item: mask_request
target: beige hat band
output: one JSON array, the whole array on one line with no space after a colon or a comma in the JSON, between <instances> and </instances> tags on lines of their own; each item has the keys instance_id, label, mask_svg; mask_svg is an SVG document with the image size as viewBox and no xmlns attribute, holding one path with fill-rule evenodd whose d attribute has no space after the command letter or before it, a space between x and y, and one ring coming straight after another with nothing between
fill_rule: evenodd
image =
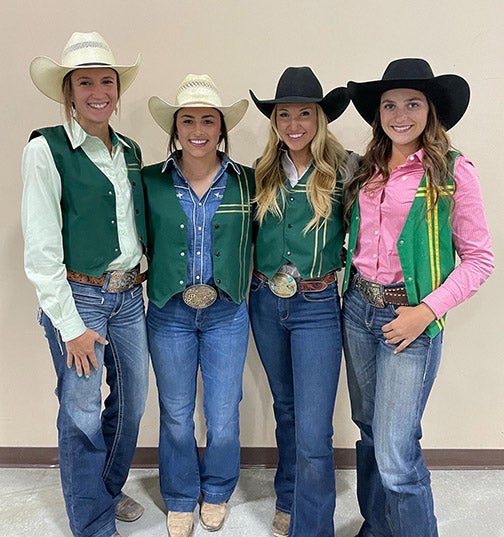
<instances>
[{"instance_id":1,"label":"beige hat band","mask_svg":"<svg viewBox=\"0 0 504 537\"><path fill-rule=\"evenodd\" d=\"M69 67L89 63L97 63L97 49L101 49L100 54L100 63L112 65L116 63L113 55L110 49L106 43L98 41L83 41L69 45L64 51L62 57L62 65Z\"/></svg>"}]
</instances>

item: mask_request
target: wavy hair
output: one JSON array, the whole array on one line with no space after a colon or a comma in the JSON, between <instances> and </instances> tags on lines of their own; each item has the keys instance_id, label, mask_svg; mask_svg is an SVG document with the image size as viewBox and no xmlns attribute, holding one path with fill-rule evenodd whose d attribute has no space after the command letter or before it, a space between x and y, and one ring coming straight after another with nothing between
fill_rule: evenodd
<instances>
[{"instance_id":1,"label":"wavy hair","mask_svg":"<svg viewBox=\"0 0 504 537\"><path fill-rule=\"evenodd\" d=\"M316 104L317 118L317 131L310 145L310 149L313 160L314 168L307 181L307 198L314 212L313 218L309 221L304 230L305 233L320 226L325 221L331 218L334 203L337 198L341 198L342 192L338 180L338 175L343 177L347 176L346 159L346 152L336 138L328 129L328 123L326 115L320 105ZM280 160L281 151L285 146L276 127L276 106L270 118L268 141L255 171L256 189L255 201L257 204L256 219L261 225L268 212L282 219L282 209L284 205L286 192L285 179Z\"/></svg>"},{"instance_id":2,"label":"wavy hair","mask_svg":"<svg viewBox=\"0 0 504 537\"><path fill-rule=\"evenodd\" d=\"M420 137L420 145L424 153L422 164L427 176L430 211L434 208L442 195L448 194L450 203L453 199L453 192L447 189L448 180L453 179L450 172L452 155L449 153L452 148L449 136L439 120L434 104L426 96L429 108L426 126ZM367 186L371 190L379 189L387 182L390 176L389 164L392 154L392 141L386 134L381 126L379 109L378 108L372 126L372 138L367 147L365 155L362 157L358 171L355 175L345 186L345 219L349 220L352 207L356 200L360 189ZM374 180L381 176L380 181Z\"/></svg>"}]
</instances>

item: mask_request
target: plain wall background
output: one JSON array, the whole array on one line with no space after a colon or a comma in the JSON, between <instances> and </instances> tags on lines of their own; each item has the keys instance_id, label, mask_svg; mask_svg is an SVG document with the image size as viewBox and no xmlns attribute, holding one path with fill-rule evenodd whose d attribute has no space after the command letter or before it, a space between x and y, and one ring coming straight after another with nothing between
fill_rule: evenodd
<instances>
[{"instance_id":1,"label":"plain wall background","mask_svg":"<svg viewBox=\"0 0 504 537\"><path fill-rule=\"evenodd\" d=\"M0 245L0 446L55 446L57 401L54 395L55 377L47 345L36 319L36 293L24 276L20 208L21 192L20 157L29 134L34 128L61 123L60 107L37 91L27 74L30 60L40 54L59 60L64 45L73 31L99 31L111 46L119 63L132 63L140 51L143 59L138 79L123 97L121 114L113 120L114 127L140 142L146 164L165 158L167 136L153 121L146 106L149 96L158 95L173 103L178 85L187 73L209 73L219 88L225 104L247 96L249 87L262 99L273 97L279 76L286 66L311 65L326 91L350 81L379 79L389 61L401 57L425 57L436 74L456 73L466 78L472 89L471 104L463 120L451 131L452 143L472 159L479 171L496 258L496 272L478 294L449 314L441 369L424 418L424 448L504 448L503 275L503 197L501 154L504 130L503 8L501 0L482 0L478 3L456 0L414 2L407 0L345 2L338 0L306 2L299 0L256 1L225 0L198 2L193 0L109 1L3 0L0 23L2 130L1 154L2 178ZM243 447L274 446L272 402L261 365L252 343L244 375L244 399L241 406ZM248 165L261 153L267 135L267 121L252 103L244 119L231 133L232 157ZM330 127L345 147L362 152L368 139L369 128L351 107ZM357 432L350 419L346 382L342 374L335 414L335 447L352 447ZM157 446L158 427L157 394L153 375L148 404L141 431L139 446ZM196 420L198 435L202 439L201 409Z\"/></svg>"}]
</instances>

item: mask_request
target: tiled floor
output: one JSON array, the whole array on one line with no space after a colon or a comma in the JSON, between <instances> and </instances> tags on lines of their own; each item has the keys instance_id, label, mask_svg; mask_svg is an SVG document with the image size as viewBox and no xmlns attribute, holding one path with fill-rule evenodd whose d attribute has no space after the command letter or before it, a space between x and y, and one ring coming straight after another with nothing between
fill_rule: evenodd
<instances>
[{"instance_id":1,"label":"tiled floor","mask_svg":"<svg viewBox=\"0 0 504 537\"><path fill-rule=\"evenodd\" d=\"M504 537L504 471L439 471L432 471L432 476L439 527L440 537ZM58 469L0 469L0 537L70 537L60 487ZM270 525L274 507L273 470L248 469L242 471L238 487L230 502L230 511L224 528L215 537L271 537ZM145 516L132 524L118 522L118 530L123 537L166 536L164 507L158 489L157 471L133 469L124 491L145 505ZM337 537L354 537L359 529L360 521L355 495L355 473L351 470L337 471L338 500L335 517ZM198 525L194 537L211 537Z\"/></svg>"}]
</instances>

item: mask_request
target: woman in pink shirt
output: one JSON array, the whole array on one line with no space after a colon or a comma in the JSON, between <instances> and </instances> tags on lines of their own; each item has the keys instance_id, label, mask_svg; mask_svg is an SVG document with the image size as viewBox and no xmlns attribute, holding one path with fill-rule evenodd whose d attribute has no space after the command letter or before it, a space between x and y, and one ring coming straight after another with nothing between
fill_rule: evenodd
<instances>
[{"instance_id":1,"label":"woman in pink shirt","mask_svg":"<svg viewBox=\"0 0 504 537\"><path fill-rule=\"evenodd\" d=\"M350 225L347 266L343 288L343 335L353 419L360 429L361 439L357 444L357 494L364 522L357 537L436 537L438 533L428 469L424 462L420 445L422 415L439 366L445 313L472 295L493 271L493 257L477 173L471 162L451 147L447 131L461 119L468 106L470 91L467 82L457 75L434 76L428 63L420 59L399 59L389 64L381 80L361 83L349 82L348 86L355 108L373 128L373 137L362 160L360 169L346 189L346 215Z\"/></svg>"}]
</instances>

